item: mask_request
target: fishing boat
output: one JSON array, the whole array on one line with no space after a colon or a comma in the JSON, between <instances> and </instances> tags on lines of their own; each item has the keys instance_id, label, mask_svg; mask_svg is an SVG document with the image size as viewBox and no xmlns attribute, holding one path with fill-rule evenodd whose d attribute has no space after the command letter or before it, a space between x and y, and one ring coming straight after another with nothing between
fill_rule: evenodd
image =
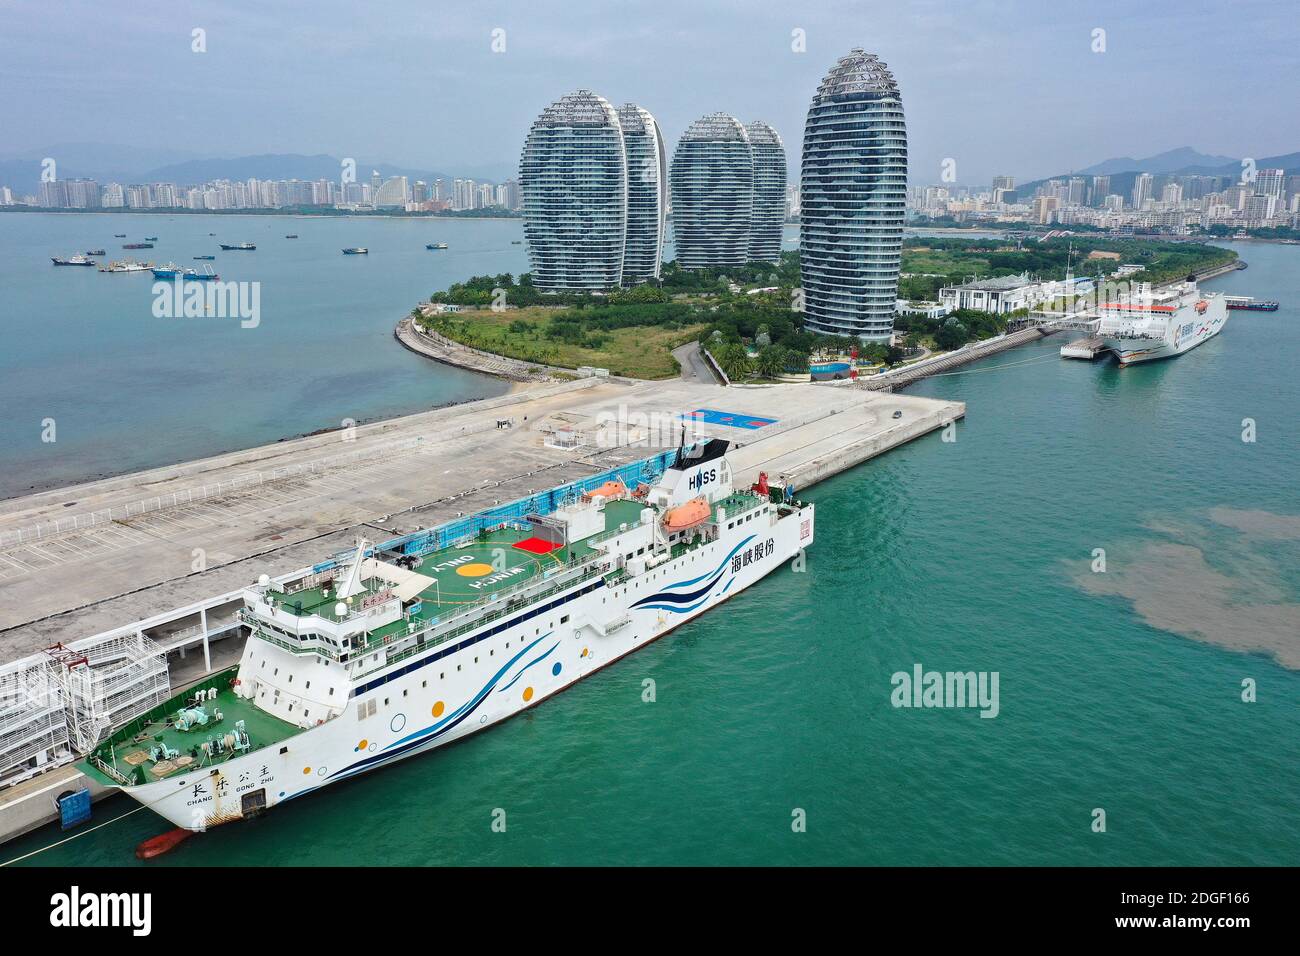
<instances>
[{"instance_id":1,"label":"fishing boat","mask_svg":"<svg viewBox=\"0 0 1300 956\"><path fill-rule=\"evenodd\" d=\"M129 243L121 245L123 249L146 249L155 248L152 242L140 242L138 243Z\"/></svg>"},{"instance_id":2,"label":"fishing boat","mask_svg":"<svg viewBox=\"0 0 1300 956\"><path fill-rule=\"evenodd\" d=\"M106 255L106 251L103 249L98 249L96 250L87 250L85 253L86 256L93 256L97 257Z\"/></svg>"},{"instance_id":3,"label":"fishing boat","mask_svg":"<svg viewBox=\"0 0 1300 956\"><path fill-rule=\"evenodd\" d=\"M150 271L151 267L151 263L145 263L128 260L112 261L106 265L101 265L98 270L103 273L129 273Z\"/></svg>"},{"instance_id":4,"label":"fishing boat","mask_svg":"<svg viewBox=\"0 0 1300 956\"><path fill-rule=\"evenodd\" d=\"M104 787L116 788L184 830L199 831L257 816L325 788L481 732L553 697L759 583L814 543L814 504L734 488L726 441L714 438L378 544L364 541L309 568L273 579L265 573L242 590L238 623L249 632L239 664L218 672L108 733L79 766ZM584 722L581 699L552 719Z\"/></svg>"},{"instance_id":5,"label":"fishing boat","mask_svg":"<svg viewBox=\"0 0 1300 956\"><path fill-rule=\"evenodd\" d=\"M203 271L190 268L185 269L183 273L183 278L188 281L219 281L220 277L211 267L205 267Z\"/></svg>"},{"instance_id":6,"label":"fishing boat","mask_svg":"<svg viewBox=\"0 0 1300 956\"><path fill-rule=\"evenodd\" d=\"M1226 306L1230 310L1273 312L1278 310L1280 303L1274 300L1258 300L1248 296L1241 296L1225 295Z\"/></svg>"},{"instance_id":7,"label":"fishing boat","mask_svg":"<svg viewBox=\"0 0 1300 956\"><path fill-rule=\"evenodd\" d=\"M94 266L96 263L85 255L73 255L68 257L51 257L53 264L57 266Z\"/></svg>"},{"instance_id":8,"label":"fishing boat","mask_svg":"<svg viewBox=\"0 0 1300 956\"><path fill-rule=\"evenodd\" d=\"M212 255L200 255L192 257L194 260L205 261L214 261L216 257Z\"/></svg>"},{"instance_id":9,"label":"fishing boat","mask_svg":"<svg viewBox=\"0 0 1300 956\"><path fill-rule=\"evenodd\" d=\"M342 250L343 254L348 255L361 255L368 254L368 248L364 247L349 247Z\"/></svg>"},{"instance_id":10,"label":"fishing boat","mask_svg":"<svg viewBox=\"0 0 1300 956\"><path fill-rule=\"evenodd\" d=\"M227 251L252 251L256 250L256 244L249 242L245 242L237 244L219 244L221 249Z\"/></svg>"},{"instance_id":11,"label":"fishing boat","mask_svg":"<svg viewBox=\"0 0 1300 956\"><path fill-rule=\"evenodd\" d=\"M147 241L152 242L156 242L158 239L157 235L153 237L144 237L146 242Z\"/></svg>"},{"instance_id":12,"label":"fishing boat","mask_svg":"<svg viewBox=\"0 0 1300 956\"><path fill-rule=\"evenodd\" d=\"M125 238L127 234L114 234L115 239L116 238Z\"/></svg>"},{"instance_id":13,"label":"fishing boat","mask_svg":"<svg viewBox=\"0 0 1300 956\"><path fill-rule=\"evenodd\" d=\"M285 236L286 239L297 239L300 237L296 234L290 234Z\"/></svg>"},{"instance_id":14,"label":"fishing boat","mask_svg":"<svg viewBox=\"0 0 1300 956\"><path fill-rule=\"evenodd\" d=\"M434 250L447 249L448 245L444 241L439 243L432 243L426 244L426 250Z\"/></svg>"},{"instance_id":15,"label":"fishing boat","mask_svg":"<svg viewBox=\"0 0 1300 956\"><path fill-rule=\"evenodd\" d=\"M153 276L159 279L173 279L182 273L181 267L173 262L170 262L165 264L151 269Z\"/></svg>"}]
</instances>

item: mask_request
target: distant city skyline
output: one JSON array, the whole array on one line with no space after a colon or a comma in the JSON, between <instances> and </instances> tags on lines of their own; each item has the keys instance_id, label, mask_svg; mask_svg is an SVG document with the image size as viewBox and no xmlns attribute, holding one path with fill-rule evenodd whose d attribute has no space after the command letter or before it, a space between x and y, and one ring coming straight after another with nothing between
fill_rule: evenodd
<instances>
[{"instance_id":1,"label":"distant city skyline","mask_svg":"<svg viewBox=\"0 0 1300 956\"><path fill-rule=\"evenodd\" d=\"M765 118L791 149L799 145L809 98L827 63L849 46L862 45L879 54L908 93L910 182L939 182L943 162L952 159L954 183L971 186L1008 173L1021 181L1064 174L1116 155L1147 156L1187 144L1213 155L1269 157L1298 149L1294 100L1285 94L1300 80L1295 51L1300 29L1286 8L1269 3L1097 3L1074 9L984 2L870 8L838 0L795 8L783 3L678 3L617 10L594 3L395 5L379 18L363 7L324 0L299 18L243 1L217 8L131 7L117 9L71 0L58 21L32 1L8 4L0 56L7 94L4 158L24 157L61 142L157 145L199 158L298 152L374 158L416 169L449 169L500 181L513 175L519 135L547 103L575 88L606 89L655 113L670 144L706 109Z\"/></svg>"}]
</instances>

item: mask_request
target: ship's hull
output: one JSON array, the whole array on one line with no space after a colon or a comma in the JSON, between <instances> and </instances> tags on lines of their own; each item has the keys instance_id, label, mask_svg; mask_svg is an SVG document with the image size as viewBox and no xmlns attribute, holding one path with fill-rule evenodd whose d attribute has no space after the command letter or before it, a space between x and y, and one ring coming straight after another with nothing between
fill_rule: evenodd
<instances>
[{"instance_id":1,"label":"ship's hull","mask_svg":"<svg viewBox=\"0 0 1300 956\"><path fill-rule=\"evenodd\" d=\"M503 623L494 623L360 678L340 715L285 740L211 767L122 790L178 826L195 831L238 820L334 783L459 740L520 713L651 642L751 586L808 547L813 541L814 507L809 505L769 523L740 521L733 533L639 574L609 585L603 577L577 584L557 596L522 608ZM259 642L256 655L290 654Z\"/></svg>"}]
</instances>

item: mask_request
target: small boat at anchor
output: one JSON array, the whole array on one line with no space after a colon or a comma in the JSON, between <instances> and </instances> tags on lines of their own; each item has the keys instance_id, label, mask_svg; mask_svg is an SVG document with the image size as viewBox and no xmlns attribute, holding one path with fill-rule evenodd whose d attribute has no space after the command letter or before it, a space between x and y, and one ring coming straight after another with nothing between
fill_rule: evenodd
<instances>
[{"instance_id":1,"label":"small boat at anchor","mask_svg":"<svg viewBox=\"0 0 1300 956\"><path fill-rule=\"evenodd\" d=\"M364 247L351 247L342 249L343 255L363 255L368 254L368 248Z\"/></svg>"},{"instance_id":2,"label":"small boat at anchor","mask_svg":"<svg viewBox=\"0 0 1300 956\"><path fill-rule=\"evenodd\" d=\"M102 273L124 273L149 271L151 268L151 263L145 263L128 260L112 261L106 265L101 265L98 270Z\"/></svg>"}]
</instances>

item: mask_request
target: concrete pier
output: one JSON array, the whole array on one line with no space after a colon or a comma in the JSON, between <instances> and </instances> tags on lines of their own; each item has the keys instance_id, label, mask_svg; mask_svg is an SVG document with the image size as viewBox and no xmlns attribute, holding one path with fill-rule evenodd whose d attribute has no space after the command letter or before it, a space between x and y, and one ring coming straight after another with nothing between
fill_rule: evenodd
<instances>
[{"instance_id":1,"label":"concrete pier","mask_svg":"<svg viewBox=\"0 0 1300 956\"><path fill-rule=\"evenodd\" d=\"M1098 336L1091 336L1072 341L1061 347L1060 351L1061 357L1088 360L1095 359L1100 352L1104 350L1103 340Z\"/></svg>"},{"instance_id":2,"label":"concrete pier","mask_svg":"<svg viewBox=\"0 0 1300 956\"><path fill-rule=\"evenodd\" d=\"M970 343L955 351L945 353L905 366L856 381L857 387L869 390L886 390L903 387L930 376L939 374L998 353L1043 338L1055 329L1033 327L991 338Z\"/></svg>"},{"instance_id":3,"label":"concrete pier","mask_svg":"<svg viewBox=\"0 0 1300 956\"><path fill-rule=\"evenodd\" d=\"M963 417L963 403L808 384L724 388L696 381L642 382L586 379L529 386L502 397L0 502L0 665L39 652L49 645L122 629L138 630L168 650L174 690L238 659L244 637L234 617L241 589L262 574L293 576L334 553L353 547L358 536L380 541L642 458L679 443L683 416L710 409L703 421L693 417L690 438L719 437L733 441L737 483L749 484L761 470L794 483L797 491ZM28 810L53 813L48 784L59 781L54 794L79 786L76 773L65 768L0 791L0 842L35 825Z\"/></svg>"}]
</instances>

